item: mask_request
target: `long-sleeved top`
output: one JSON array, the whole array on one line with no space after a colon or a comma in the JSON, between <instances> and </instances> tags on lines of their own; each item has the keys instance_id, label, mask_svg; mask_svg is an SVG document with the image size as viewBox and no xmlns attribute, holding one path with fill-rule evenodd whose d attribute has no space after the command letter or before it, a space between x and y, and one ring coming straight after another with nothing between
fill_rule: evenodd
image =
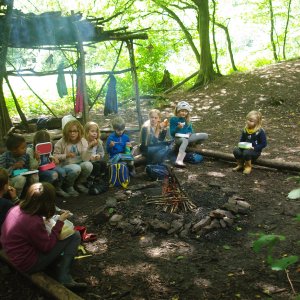
<instances>
[{"instance_id":1,"label":"long-sleeved top","mask_svg":"<svg viewBox=\"0 0 300 300\"><path fill-rule=\"evenodd\" d=\"M170 120L170 135L173 137L175 137L175 134L178 133L186 134L189 133L193 133L193 130L191 122L187 123L185 118L181 117L173 116ZM185 123L185 126L184 124L183 128L179 128L178 125L179 121L181 123Z\"/></svg>"},{"instance_id":2,"label":"long-sleeved top","mask_svg":"<svg viewBox=\"0 0 300 300\"><path fill-rule=\"evenodd\" d=\"M101 159L103 159L105 155L103 144L104 143L100 140L98 140L98 144L92 148L91 147L92 154L91 152L91 157L98 155L99 155Z\"/></svg>"},{"instance_id":3,"label":"long-sleeved top","mask_svg":"<svg viewBox=\"0 0 300 300\"><path fill-rule=\"evenodd\" d=\"M240 139L240 142L247 142L252 143L252 147L253 146L255 152L261 153L262 149L266 147L267 145L267 140L265 132L261 127L260 129L253 133L248 133L246 129L243 129Z\"/></svg>"},{"instance_id":4,"label":"long-sleeved top","mask_svg":"<svg viewBox=\"0 0 300 300\"><path fill-rule=\"evenodd\" d=\"M87 139L83 138L77 143L76 144L68 143L63 139L65 138L62 138L55 144L53 153L54 157L55 157L59 159L60 165L64 166L69 164L73 164L80 163L83 161L87 161L89 160L92 153L92 149L88 149L88 144ZM73 158L66 158L67 154L72 152L76 154L77 155Z\"/></svg>"},{"instance_id":5,"label":"long-sleeved top","mask_svg":"<svg viewBox=\"0 0 300 300\"><path fill-rule=\"evenodd\" d=\"M9 176L11 176L14 169L12 167L16 162L23 161L24 163L23 167L22 168L30 169L30 158L28 154L26 152L24 155L17 157L13 156L12 152L11 151L7 151L0 155L0 167L6 169L9 174Z\"/></svg>"},{"instance_id":6,"label":"long-sleeved top","mask_svg":"<svg viewBox=\"0 0 300 300\"><path fill-rule=\"evenodd\" d=\"M111 158L120 153L125 153L125 148L127 143L130 143L130 139L128 135L123 133L123 134L119 136L114 132L108 136L106 144L106 149L109 156L109 158ZM115 145L112 147L109 146L111 141L115 141Z\"/></svg>"},{"instance_id":7,"label":"long-sleeved top","mask_svg":"<svg viewBox=\"0 0 300 300\"><path fill-rule=\"evenodd\" d=\"M4 198L0 198L0 230L1 228L1 227L10 208L12 208L14 205L12 201L8 199Z\"/></svg>"},{"instance_id":8,"label":"long-sleeved top","mask_svg":"<svg viewBox=\"0 0 300 300\"><path fill-rule=\"evenodd\" d=\"M158 137L155 135L153 130L151 126L149 129L149 126L145 126L141 128L140 140L141 144L140 145L140 149L143 155L146 155L149 146L158 144L164 141L166 137L167 131L166 129L161 130L158 135Z\"/></svg>"},{"instance_id":9,"label":"long-sleeved top","mask_svg":"<svg viewBox=\"0 0 300 300\"><path fill-rule=\"evenodd\" d=\"M1 244L11 263L19 270L25 272L29 270L37 261L39 253L48 253L54 247L58 240L59 233L61 232L64 222L57 220L50 234L47 232L44 221L42 216L28 214L21 210L20 206L18 205L10 209L2 226L1 235Z\"/></svg>"}]
</instances>

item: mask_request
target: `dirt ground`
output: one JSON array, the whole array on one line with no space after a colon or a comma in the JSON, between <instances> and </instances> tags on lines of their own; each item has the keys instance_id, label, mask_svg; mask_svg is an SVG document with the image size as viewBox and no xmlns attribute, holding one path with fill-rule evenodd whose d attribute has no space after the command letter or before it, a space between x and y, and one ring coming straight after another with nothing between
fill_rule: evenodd
<instances>
[{"instance_id":1,"label":"dirt ground","mask_svg":"<svg viewBox=\"0 0 300 300\"><path fill-rule=\"evenodd\" d=\"M296 173L255 166L249 177L232 171L233 163L206 157L200 165L188 165L188 169L176 169L175 173L188 197L198 208L193 212L180 211L175 213L164 212L161 205L146 204L146 195L159 193L159 185L142 189L140 184L150 184L142 166L137 168L139 177L132 179L128 191L112 188L106 193L96 196L83 196L68 200L58 199L58 206L73 211L73 224L86 226L88 232L97 234L97 241L83 244L89 256L75 260L73 273L75 278L88 283L88 290L78 294L84 299L146 299L185 300L208 299L293 299L300 291L299 264L289 268L288 272L273 272L266 262L267 252L255 253L252 246L256 233L279 234L286 237L274 251L274 256L278 258L288 255L299 255L299 222L294 220L299 211L299 202L288 200L287 195L297 184L287 179ZM221 79L204 89L194 92L177 92L169 95L171 106L160 108L167 117L178 100L186 100L193 105L193 122L195 131L209 133L209 139L201 148L231 153L238 140L248 110L259 109L263 114L268 143L262 157L290 162L300 162L300 60L268 66L248 73L238 73ZM238 196L251 204L251 209L245 213L235 214L232 227L218 228L204 235L188 229L184 236L177 231L170 233L162 228L158 230L151 226L153 220L166 221L183 220L186 227L191 229L196 221L206 216L213 210L220 208L233 196ZM4 299L52 299L0 262L0 297ZM120 111L132 127L136 126L136 117L130 109L121 107ZM130 221L121 226L110 224L109 217L117 214ZM102 118L101 121L104 127L110 120ZM145 102L142 107L147 109L152 104ZM107 202L111 203L106 210L101 210Z\"/></svg>"}]
</instances>

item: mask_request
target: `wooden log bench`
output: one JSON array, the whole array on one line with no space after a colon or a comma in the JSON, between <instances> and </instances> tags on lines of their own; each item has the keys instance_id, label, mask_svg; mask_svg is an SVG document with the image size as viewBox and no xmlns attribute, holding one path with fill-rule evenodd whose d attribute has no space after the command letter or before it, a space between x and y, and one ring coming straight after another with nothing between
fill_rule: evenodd
<instances>
[{"instance_id":1,"label":"wooden log bench","mask_svg":"<svg viewBox=\"0 0 300 300\"><path fill-rule=\"evenodd\" d=\"M300 170L300 163L296 162L288 162L280 160L273 159L269 159L262 157L260 157L252 164L282 170L295 171L299 172ZM233 154L226 153L214 150L203 149L195 147L189 147L188 150L189 151L193 152L198 153L204 156L220 159L222 159L226 161L231 161L235 162L236 160Z\"/></svg>"},{"instance_id":2,"label":"wooden log bench","mask_svg":"<svg viewBox=\"0 0 300 300\"><path fill-rule=\"evenodd\" d=\"M55 299L62 300L83 300L83 298L82 298L49 276L42 272L40 272L30 275L28 275L24 273L18 271L20 274L29 280L39 288L45 292L50 295ZM0 251L0 259L10 266L11 268L15 269L15 268L8 259L2 248Z\"/></svg>"},{"instance_id":3,"label":"wooden log bench","mask_svg":"<svg viewBox=\"0 0 300 300\"><path fill-rule=\"evenodd\" d=\"M255 165L267 167L282 170L293 171L300 172L300 163L296 162L288 162L280 160L271 159L267 159L262 157L259 157L253 164ZM190 152L194 152L202 155L207 157L211 157L217 159L221 159L227 161L235 162L236 160L233 154L223 152L214 150L203 149L196 147L188 147L187 151ZM136 156L134 161L136 166L145 165L146 163L146 158L141 155L137 155L139 156Z\"/></svg>"}]
</instances>

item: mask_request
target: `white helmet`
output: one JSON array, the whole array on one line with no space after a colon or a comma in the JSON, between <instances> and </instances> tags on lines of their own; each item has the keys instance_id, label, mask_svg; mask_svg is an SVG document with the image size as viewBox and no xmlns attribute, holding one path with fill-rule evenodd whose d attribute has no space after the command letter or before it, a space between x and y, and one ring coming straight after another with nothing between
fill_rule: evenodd
<instances>
[{"instance_id":1,"label":"white helmet","mask_svg":"<svg viewBox=\"0 0 300 300\"><path fill-rule=\"evenodd\" d=\"M192 111L190 110L192 110L190 105L185 101L181 101L177 104L176 109L177 112L181 110L186 110L190 112Z\"/></svg>"}]
</instances>

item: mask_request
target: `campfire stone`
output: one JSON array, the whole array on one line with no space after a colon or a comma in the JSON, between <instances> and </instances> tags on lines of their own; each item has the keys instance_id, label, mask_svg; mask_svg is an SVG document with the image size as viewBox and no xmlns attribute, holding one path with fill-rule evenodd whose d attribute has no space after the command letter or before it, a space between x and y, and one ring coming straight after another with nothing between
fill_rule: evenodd
<instances>
[{"instance_id":1,"label":"campfire stone","mask_svg":"<svg viewBox=\"0 0 300 300\"><path fill-rule=\"evenodd\" d=\"M170 224L166 222L161 221L157 219L155 219L151 221L150 220L149 224L154 230L163 231L168 231L170 228Z\"/></svg>"},{"instance_id":2,"label":"campfire stone","mask_svg":"<svg viewBox=\"0 0 300 300\"><path fill-rule=\"evenodd\" d=\"M117 223L121 221L123 218L123 216L118 214L115 214L110 218L109 223L112 225L117 225Z\"/></svg>"}]
</instances>

